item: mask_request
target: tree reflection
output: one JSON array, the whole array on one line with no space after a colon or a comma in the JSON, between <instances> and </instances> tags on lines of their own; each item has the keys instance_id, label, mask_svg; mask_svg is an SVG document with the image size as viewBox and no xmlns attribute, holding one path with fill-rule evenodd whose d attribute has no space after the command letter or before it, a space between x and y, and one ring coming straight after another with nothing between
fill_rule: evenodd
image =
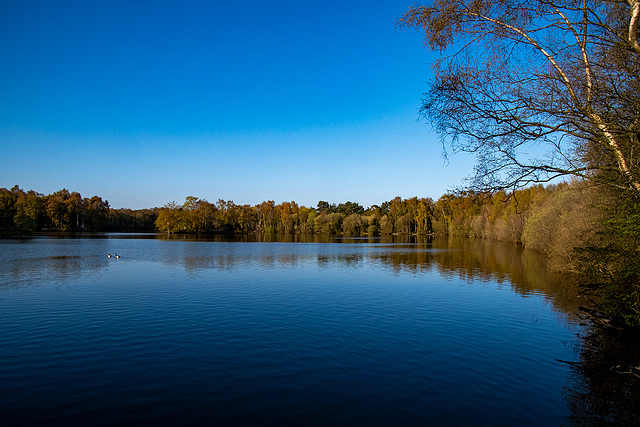
<instances>
[{"instance_id":1,"label":"tree reflection","mask_svg":"<svg viewBox=\"0 0 640 427\"><path fill-rule=\"evenodd\" d=\"M68 283L85 272L98 272L108 266L108 260L106 256L95 256L61 250L55 248L40 252L36 251L30 252L26 244L19 243L10 247L15 250L9 255L0 257L0 289L26 287Z\"/></svg>"},{"instance_id":2,"label":"tree reflection","mask_svg":"<svg viewBox=\"0 0 640 427\"><path fill-rule=\"evenodd\" d=\"M580 315L579 307L589 303L581 298L579 284L574 276L549 271L547 259L540 254L517 245L477 239L418 239L406 236L377 239L332 239L325 236L312 236L305 238L289 236L288 242L325 243L344 243L332 251L281 254L265 252L251 261L247 257L229 255L213 257L211 266L218 268L238 268L250 261L277 268L293 267L303 262L311 262L322 268L337 264L346 269L355 269L372 264L387 268L398 274L429 274L433 272L466 281L493 281L509 287L523 297L540 296L548 300L556 312L565 322L576 324L586 322ZM593 329L583 338L580 347L579 360L566 362L571 365L571 374L565 396L570 415L567 420L572 424L585 425L640 425L640 378L632 374L640 375L640 359L640 339L637 331L601 330ZM283 242L274 235L273 240Z\"/></svg>"},{"instance_id":3,"label":"tree reflection","mask_svg":"<svg viewBox=\"0 0 640 427\"><path fill-rule=\"evenodd\" d=\"M263 269L289 269L304 266L313 275L313 269L339 266L341 270L357 271L364 268L384 269L396 274L425 275L435 274L465 281L494 282L511 289L524 298L535 296L544 298L565 323L576 324L585 322L580 316L579 307L589 303L581 298L578 282L570 275L551 272L543 255L517 245L477 239L443 239L408 236L391 236L380 238L355 238L320 236L288 235L283 239L279 235L197 237L171 236L161 235L162 241L146 241L137 255L123 258L124 263L145 262L144 269L151 262L183 268L190 277L209 270L231 272L252 267ZM565 398L571 414L568 421L581 425L640 425L640 376L640 350L640 337L638 331L604 330L592 329L583 337L577 360L570 360L571 372ZM76 245L72 242L56 241L37 250L32 242L14 243L0 262L0 287L26 286L32 284L64 283L87 272L101 272L114 262L105 257L109 247L107 239L96 239L90 243ZM119 246L128 247L124 241Z\"/></svg>"},{"instance_id":4,"label":"tree reflection","mask_svg":"<svg viewBox=\"0 0 640 427\"><path fill-rule=\"evenodd\" d=\"M580 362L572 365L571 386L566 389L566 397L571 413L571 423L578 425L640 425L640 334L638 330L620 330L608 328L591 330L583 340L580 356Z\"/></svg>"},{"instance_id":5,"label":"tree reflection","mask_svg":"<svg viewBox=\"0 0 640 427\"><path fill-rule=\"evenodd\" d=\"M417 238L409 236L366 239L329 238L325 236L289 236L287 242L325 243L343 243L339 250L314 253L289 253L287 257L276 253L263 253L257 258L262 266L277 268L293 267L303 262L311 262L322 268L337 264L346 269L354 269L373 264L388 268L398 274L428 274L436 271L439 275L470 281L493 281L509 287L523 297L540 296L548 300L555 311L567 323L584 324L585 320L580 314L579 307L589 303L581 297L579 283L573 275L550 272L546 258L540 254L517 245L479 239L453 239ZM565 361L571 365L571 374L565 396L570 414L568 422L579 425L640 425L640 334L636 331L605 330L593 329L582 339L578 361ZM249 262L256 262L256 258L250 259L235 255L216 256L209 261L188 265L185 259L185 268L211 267L230 269L239 268ZM361 245L348 250L348 244ZM274 235L271 241L283 242Z\"/></svg>"},{"instance_id":6,"label":"tree reflection","mask_svg":"<svg viewBox=\"0 0 640 427\"><path fill-rule=\"evenodd\" d=\"M556 312L571 323L580 323L579 307L587 303L581 299L577 281L570 275L551 272L543 255L514 244L477 239L440 239L429 237L403 236L390 236L371 238L353 238L316 235L272 235L185 236L175 235L168 237L162 234L159 238L172 240L177 243L195 240L222 243L277 243L273 245L252 246L250 251L234 245L210 246L206 251L197 245L187 245L178 249L183 252L175 257L176 246L168 245L163 250L168 253L158 258L164 263L180 265L191 274L201 269L232 270L256 264L262 268L292 268L304 263L314 264L321 268L338 264L343 268L360 268L366 265L380 266L391 269L395 273L424 274L436 271L442 276L461 279L465 281L494 281L501 285L508 286L524 297L538 295L550 301ZM324 244L320 246L304 246L305 250L294 250L282 244L303 243Z\"/></svg>"}]
</instances>

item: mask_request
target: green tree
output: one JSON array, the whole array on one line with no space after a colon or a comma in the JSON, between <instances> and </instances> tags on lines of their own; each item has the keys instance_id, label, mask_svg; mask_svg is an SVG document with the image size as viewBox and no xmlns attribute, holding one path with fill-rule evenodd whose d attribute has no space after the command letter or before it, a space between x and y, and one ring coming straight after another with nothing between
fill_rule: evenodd
<instances>
[{"instance_id":1,"label":"green tree","mask_svg":"<svg viewBox=\"0 0 640 427\"><path fill-rule=\"evenodd\" d=\"M18 186L16 186L11 190L4 188L0 188L0 234L7 234L12 233L15 227L14 220L16 213L16 204L20 190Z\"/></svg>"},{"instance_id":2,"label":"green tree","mask_svg":"<svg viewBox=\"0 0 640 427\"><path fill-rule=\"evenodd\" d=\"M336 212L331 213L327 216L327 220L328 234L333 235L340 235L342 231L342 225L345 218L344 214Z\"/></svg>"},{"instance_id":3,"label":"green tree","mask_svg":"<svg viewBox=\"0 0 640 427\"><path fill-rule=\"evenodd\" d=\"M16 213L14 217L15 229L21 234L27 234L36 231L38 224L38 219L43 209L41 199L42 195L30 190L26 193L22 192L18 197L16 201Z\"/></svg>"},{"instance_id":4,"label":"green tree","mask_svg":"<svg viewBox=\"0 0 640 427\"><path fill-rule=\"evenodd\" d=\"M314 219L314 230L316 234L330 234L328 215L325 211L321 211Z\"/></svg>"},{"instance_id":5,"label":"green tree","mask_svg":"<svg viewBox=\"0 0 640 427\"><path fill-rule=\"evenodd\" d=\"M396 219L396 223L395 230L400 234L411 234L415 225L415 221L412 213L408 212Z\"/></svg>"},{"instance_id":6,"label":"green tree","mask_svg":"<svg viewBox=\"0 0 640 427\"><path fill-rule=\"evenodd\" d=\"M308 212L307 221L307 225L306 230L311 233L315 232L315 229L316 219L318 215L316 211L312 209Z\"/></svg>"},{"instance_id":7,"label":"green tree","mask_svg":"<svg viewBox=\"0 0 640 427\"><path fill-rule=\"evenodd\" d=\"M348 216L354 213L360 214L364 213L364 207L357 203L348 201L344 203L340 203L335 209L335 213L336 212L340 213L346 216Z\"/></svg>"},{"instance_id":8,"label":"green tree","mask_svg":"<svg viewBox=\"0 0 640 427\"><path fill-rule=\"evenodd\" d=\"M329 211L333 208L331 207L335 208L335 205L331 205L327 202L325 201L319 201L316 208L318 212Z\"/></svg>"},{"instance_id":9,"label":"green tree","mask_svg":"<svg viewBox=\"0 0 640 427\"><path fill-rule=\"evenodd\" d=\"M379 218L375 215L370 215L369 220L367 228L367 234L372 235L370 236L375 236L379 235L381 230L380 227L380 222Z\"/></svg>"},{"instance_id":10,"label":"green tree","mask_svg":"<svg viewBox=\"0 0 640 427\"><path fill-rule=\"evenodd\" d=\"M311 217L315 218L315 212L313 208L309 208L304 206L300 206L298 213L298 231L304 234L310 233L314 230L310 223Z\"/></svg>"},{"instance_id":11,"label":"green tree","mask_svg":"<svg viewBox=\"0 0 640 427\"><path fill-rule=\"evenodd\" d=\"M66 206L69 216L69 223L68 228L72 230L78 231L82 231L84 209L84 205L82 196L77 192L70 193L68 198L65 202Z\"/></svg>"},{"instance_id":12,"label":"green tree","mask_svg":"<svg viewBox=\"0 0 640 427\"><path fill-rule=\"evenodd\" d=\"M95 195L89 199L85 198L83 202L84 204L84 225L87 230L94 231L102 230L107 225L109 208L108 201L103 201L101 197Z\"/></svg>"},{"instance_id":13,"label":"green tree","mask_svg":"<svg viewBox=\"0 0 640 427\"><path fill-rule=\"evenodd\" d=\"M344 219L342 224L343 234L350 236L360 236L364 232L365 228L365 223L362 217L359 213L352 213Z\"/></svg>"},{"instance_id":14,"label":"green tree","mask_svg":"<svg viewBox=\"0 0 640 427\"><path fill-rule=\"evenodd\" d=\"M380 232L384 235L389 235L393 234L394 230L394 222L391 218L390 220L389 214L386 214L381 216L380 221Z\"/></svg>"}]
</instances>

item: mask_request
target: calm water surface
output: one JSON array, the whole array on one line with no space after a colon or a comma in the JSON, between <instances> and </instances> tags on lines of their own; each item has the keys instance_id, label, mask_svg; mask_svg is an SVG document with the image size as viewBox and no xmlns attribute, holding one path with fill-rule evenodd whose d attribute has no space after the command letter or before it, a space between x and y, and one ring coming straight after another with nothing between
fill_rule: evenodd
<instances>
[{"instance_id":1,"label":"calm water surface","mask_svg":"<svg viewBox=\"0 0 640 427\"><path fill-rule=\"evenodd\" d=\"M581 327L575 311L580 304L575 286L548 273L543 260L517 247L486 242L445 242L397 243L373 240L309 243L172 240L114 235L77 239L38 238L0 241L0 425L113 425L133 422L154 425L236 423L251 425L560 425L576 416L570 388L576 385L576 372L568 362L579 360ZM107 253L122 255L120 259L107 258Z\"/></svg>"}]
</instances>

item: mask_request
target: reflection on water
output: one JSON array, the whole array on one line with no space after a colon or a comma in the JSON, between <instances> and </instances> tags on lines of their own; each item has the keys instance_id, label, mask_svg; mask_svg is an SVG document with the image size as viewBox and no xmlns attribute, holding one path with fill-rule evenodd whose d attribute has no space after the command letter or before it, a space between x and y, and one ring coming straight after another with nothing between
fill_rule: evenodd
<instances>
[{"instance_id":1,"label":"reflection on water","mask_svg":"<svg viewBox=\"0 0 640 427\"><path fill-rule=\"evenodd\" d=\"M4 242L3 250L5 261L2 274L5 279L0 286L20 284L35 277L47 277L51 282L63 281L84 271L97 271L106 267L111 260L105 258L108 252L116 253L120 247L127 252L120 261L146 260L184 268L190 275L209 269L231 271L255 264L268 269L293 268L301 264L313 263L321 267L339 265L345 268L356 268L372 263L397 273L423 274L436 271L444 277L463 280L492 280L510 287L520 295L540 295L549 300L564 314L574 318L580 306L586 303L579 298L579 288L572 276L550 272L545 258L538 253L511 244L475 239L435 239L430 237L400 236L376 238L346 238L325 236L275 235L209 236L204 239L186 235L105 233L84 234L84 239L73 238L79 234L69 233L36 240L42 244L35 250L27 239L17 244ZM114 243L124 239L125 245ZM294 251L288 243L296 244Z\"/></svg>"},{"instance_id":2,"label":"reflection on water","mask_svg":"<svg viewBox=\"0 0 640 427\"><path fill-rule=\"evenodd\" d=\"M597 329L585 335L580 352L579 363L572 364L572 374L565 394L571 412L570 421L575 425L640 425L640 335L637 330Z\"/></svg>"},{"instance_id":3,"label":"reflection on water","mask_svg":"<svg viewBox=\"0 0 640 427\"><path fill-rule=\"evenodd\" d=\"M30 412L41 422L58 421L51 415L64 413L64 420L82 424L89 413L109 425L121 422L201 424L213 421L252 424L460 424L637 424L640 378L609 369L630 370L637 361L638 342L627 336L591 335L581 327L579 288L570 276L549 272L544 257L515 245L470 239L448 240L408 237L347 239L326 237L228 236L193 238L185 236L98 234L0 241L0 322L6 327L0 333L0 416L17 424ZM121 259L107 258L106 253L120 253Z\"/></svg>"},{"instance_id":4,"label":"reflection on water","mask_svg":"<svg viewBox=\"0 0 640 427\"><path fill-rule=\"evenodd\" d=\"M40 285L56 283L63 283L83 272L99 271L107 266L106 251L103 255L99 241L71 240L56 240L53 245L44 240L37 240L45 244L34 244L35 240L25 239L23 240L0 240L0 288Z\"/></svg>"}]
</instances>

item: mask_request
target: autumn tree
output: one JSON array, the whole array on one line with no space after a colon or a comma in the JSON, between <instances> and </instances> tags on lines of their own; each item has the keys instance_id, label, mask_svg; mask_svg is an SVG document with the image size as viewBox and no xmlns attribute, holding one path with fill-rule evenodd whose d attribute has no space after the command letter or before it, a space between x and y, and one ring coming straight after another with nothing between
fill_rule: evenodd
<instances>
[{"instance_id":1,"label":"autumn tree","mask_svg":"<svg viewBox=\"0 0 640 427\"><path fill-rule=\"evenodd\" d=\"M71 195L67 189L62 189L46 197L45 206L46 212L54 228L61 230L69 230L71 226L70 206L72 208Z\"/></svg>"},{"instance_id":2,"label":"autumn tree","mask_svg":"<svg viewBox=\"0 0 640 427\"><path fill-rule=\"evenodd\" d=\"M200 233L211 231L220 227L220 221L223 220L218 213L218 207L205 200L192 196L188 196L182 206L182 208L185 224L185 230L189 232ZM225 208L226 210L226 203L224 203Z\"/></svg>"},{"instance_id":3,"label":"autumn tree","mask_svg":"<svg viewBox=\"0 0 640 427\"><path fill-rule=\"evenodd\" d=\"M442 137L444 144L454 152L476 153L478 160L470 185L480 191L519 188L535 182L545 182L560 176L572 176L604 183L631 193L637 198L640 194L640 162L637 154L640 149L640 47L638 36L640 21L640 1L584 0L580 2L568 0L487 1L481 0L434 0L427 6L415 5L397 21L399 26L419 30L429 48L446 54L434 66L435 76L423 101L421 114L432 123Z\"/></svg>"},{"instance_id":4,"label":"autumn tree","mask_svg":"<svg viewBox=\"0 0 640 427\"><path fill-rule=\"evenodd\" d=\"M344 234L350 236L360 236L360 234L364 232L365 228L365 223L359 213L352 213L343 220L342 227Z\"/></svg>"},{"instance_id":5,"label":"autumn tree","mask_svg":"<svg viewBox=\"0 0 640 427\"><path fill-rule=\"evenodd\" d=\"M260 205L256 205L258 220L258 230L265 232L273 232L277 231L279 219L277 215L277 211L275 208L275 203L273 200L263 201Z\"/></svg>"},{"instance_id":6,"label":"autumn tree","mask_svg":"<svg viewBox=\"0 0 640 427\"><path fill-rule=\"evenodd\" d=\"M329 232L325 234L336 235L340 235L342 231L342 225L345 218L344 214L336 212L327 215L327 221L326 226L327 226L326 230Z\"/></svg>"},{"instance_id":7,"label":"autumn tree","mask_svg":"<svg viewBox=\"0 0 640 427\"><path fill-rule=\"evenodd\" d=\"M433 215L434 203L432 199L428 198L423 198L418 201L415 216L416 225L418 234L426 234L432 232L432 219Z\"/></svg>"},{"instance_id":8,"label":"autumn tree","mask_svg":"<svg viewBox=\"0 0 640 427\"><path fill-rule=\"evenodd\" d=\"M243 233L246 233L250 231L255 231L257 227L258 217L257 210L249 205L238 206L238 230Z\"/></svg>"},{"instance_id":9,"label":"autumn tree","mask_svg":"<svg viewBox=\"0 0 640 427\"><path fill-rule=\"evenodd\" d=\"M287 234L292 233L295 231L297 219L299 208L295 201L290 202L284 202L277 206L276 205L276 210L279 216L280 222L279 230Z\"/></svg>"},{"instance_id":10,"label":"autumn tree","mask_svg":"<svg viewBox=\"0 0 640 427\"><path fill-rule=\"evenodd\" d=\"M185 228L185 217L183 208L174 201L168 203L160 209L156 222L156 226L158 230L170 233L183 231Z\"/></svg>"},{"instance_id":11,"label":"autumn tree","mask_svg":"<svg viewBox=\"0 0 640 427\"><path fill-rule=\"evenodd\" d=\"M217 211L217 217L219 221L220 225L220 231L229 232L235 232L235 227L239 213L236 206L232 200L226 201L220 198L215 204Z\"/></svg>"}]
</instances>

